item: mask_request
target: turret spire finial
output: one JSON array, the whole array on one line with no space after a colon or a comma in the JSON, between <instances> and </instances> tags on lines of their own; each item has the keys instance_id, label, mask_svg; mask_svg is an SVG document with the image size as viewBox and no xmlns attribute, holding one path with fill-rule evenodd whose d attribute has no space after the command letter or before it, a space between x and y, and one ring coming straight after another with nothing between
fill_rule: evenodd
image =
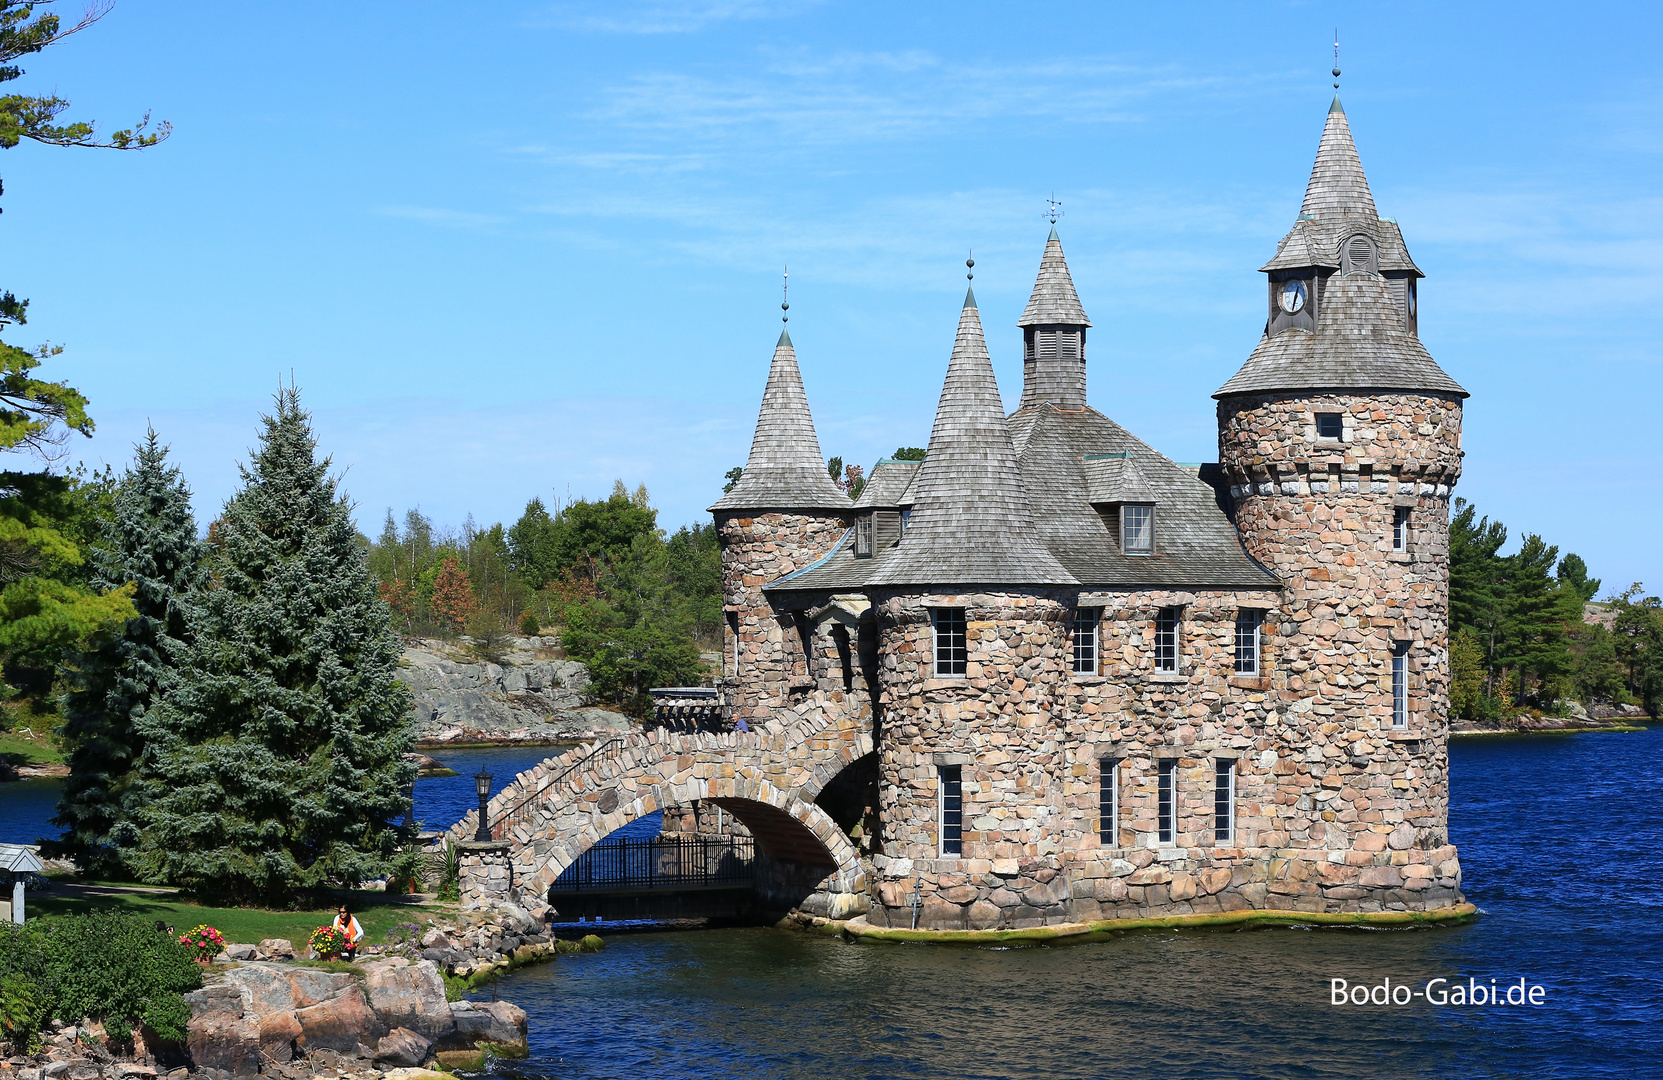
<instances>
[{"instance_id":1,"label":"turret spire finial","mask_svg":"<svg viewBox=\"0 0 1663 1080\"><path fill-rule=\"evenodd\" d=\"M966 261L967 271L967 280L973 280L973 268L975 264L973 257L973 250L970 254Z\"/></svg>"},{"instance_id":2,"label":"turret spire finial","mask_svg":"<svg viewBox=\"0 0 1663 1080\"><path fill-rule=\"evenodd\" d=\"M1054 227L1060 217L1064 215L1061 202L1055 199L1054 194L1047 199L1047 211L1045 216L1050 223Z\"/></svg>"},{"instance_id":3,"label":"turret spire finial","mask_svg":"<svg viewBox=\"0 0 1663 1080\"><path fill-rule=\"evenodd\" d=\"M789 308L788 297L789 274L787 264L782 275L782 323L787 323L789 318L788 312Z\"/></svg>"},{"instance_id":4,"label":"turret spire finial","mask_svg":"<svg viewBox=\"0 0 1663 1080\"><path fill-rule=\"evenodd\" d=\"M1334 87L1337 91L1339 88L1339 78L1341 74L1341 70L1339 64L1339 50L1338 31L1336 27L1335 33L1334 48L1334 65L1332 73L1335 80Z\"/></svg>"}]
</instances>

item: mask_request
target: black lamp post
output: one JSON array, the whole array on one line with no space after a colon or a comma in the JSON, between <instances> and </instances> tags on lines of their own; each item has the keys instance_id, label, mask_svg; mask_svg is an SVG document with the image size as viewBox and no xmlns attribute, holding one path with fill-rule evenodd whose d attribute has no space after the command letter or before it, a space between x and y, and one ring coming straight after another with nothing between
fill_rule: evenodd
<instances>
[{"instance_id":1,"label":"black lamp post","mask_svg":"<svg viewBox=\"0 0 1663 1080\"><path fill-rule=\"evenodd\" d=\"M483 768L475 775L476 789L479 798L478 825L475 838L475 842L490 842L492 838L488 820L488 802L493 776Z\"/></svg>"}]
</instances>

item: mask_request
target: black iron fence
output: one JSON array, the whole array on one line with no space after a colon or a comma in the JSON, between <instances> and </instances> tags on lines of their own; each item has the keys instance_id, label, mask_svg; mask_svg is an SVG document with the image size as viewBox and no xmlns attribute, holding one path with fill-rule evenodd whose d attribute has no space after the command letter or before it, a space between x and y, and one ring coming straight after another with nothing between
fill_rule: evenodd
<instances>
[{"instance_id":1,"label":"black iron fence","mask_svg":"<svg viewBox=\"0 0 1663 1080\"><path fill-rule=\"evenodd\" d=\"M693 837L656 837L644 839L605 840L586 851L558 877L550 890L555 893L626 889L665 889L752 885L755 860L754 839L750 837L701 838Z\"/></svg>"}]
</instances>

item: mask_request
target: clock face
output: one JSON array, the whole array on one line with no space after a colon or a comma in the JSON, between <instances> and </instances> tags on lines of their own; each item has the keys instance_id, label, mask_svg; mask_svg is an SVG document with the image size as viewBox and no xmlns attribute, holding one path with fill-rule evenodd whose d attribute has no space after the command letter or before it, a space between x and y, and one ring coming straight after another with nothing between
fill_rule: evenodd
<instances>
[{"instance_id":1,"label":"clock face","mask_svg":"<svg viewBox=\"0 0 1663 1080\"><path fill-rule=\"evenodd\" d=\"M1282 310L1288 314L1295 314L1302 310L1306 302L1306 289L1303 281L1297 280L1290 280L1284 284L1279 296L1279 303Z\"/></svg>"}]
</instances>

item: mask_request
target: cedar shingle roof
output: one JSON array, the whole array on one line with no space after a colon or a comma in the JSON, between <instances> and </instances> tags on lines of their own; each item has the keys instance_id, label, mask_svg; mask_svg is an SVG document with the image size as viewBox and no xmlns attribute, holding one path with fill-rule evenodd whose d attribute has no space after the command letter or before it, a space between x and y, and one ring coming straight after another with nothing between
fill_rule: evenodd
<instances>
[{"instance_id":1,"label":"cedar shingle roof","mask_svg":"<svg viewBox=\"0 0 1663 1080\"><path fill-rule=\"evenodd\" d=\"M1270 271L1318 268L1319 276L1327 275L1317 295L1315 332L1291 326L1263 339L1240 370L1213 395L1216 399L1237 394L1350 388L1467 395L1463 388L1443 372L1405 322L1401 290L1423 275L1408 253L1397 223L1379 219L1345 114L1336 95L1328 115L1299 218L1280 243L1276 255L1260 269ZM1408 282L1388 280L1368 269L1333 275L1342 265L1341 248L1359 233L1374 241L1377 270L1410 277Z\"/></svg>"},{"instance_id":2,"label":"cedar shingle roof","mask_svg":"<svg viewBox=\"0 0 1663 1080\"><path fill-rule=\"evenodd\" d=\"M1016 585L1074 584L1074 579L1034 537L1033 524L973 294L967 294L925 458L914 476L911 523L893 551L866 579L869 585L936 585L984 583Z\"/></svg>"},{"instance_id":3,"label":"cedar shingle roof","mask_svg":"<svg viewBox=\"0 0 1663 1080\"><path fill-rule=\"evenodd\" d=\"M1031 511L1031 532L1083 588L1224 588L1277 589L1280 582L1244 552L1232 523L1220 507L1218 492L1190 468L1173 462L1094 409L1062 409L1046 404L1013 413L1007 422ZM1156 505L1156 554L1125 556L1094 507L1093 479L1105 479L1112 460L1139 486ZM768 584L768 592L859 591L892 577L889 567L912 538L920 517L916 511L906 537L897 545L877 550L872 558L856 559L848 535L819 563ZM1002 578L978 583L992 585L1008 579Z\"/></svg>"},{"instance_id":4,"label":"cedar shingle roof","mask_svg":"<svg viewBox=\"0 0 1663 1080\"><path fill-rule=\"evenodd\" d=\"M1295 329L1264 337L1239 372L1214 394L1215 398L1248 393L1345 388L1433 392L1467 396L1467 392L1438 366L1416 336L1404 327L1384 279L1367 272L1331 276L1326 283L1318 310L1316 333Z\"/></svg>"},{"instance_id":5,"label":"cedar shingle roof","mask_svg":"<svg viewBox=\"0 0 1663 1080\"><path fill-rule=\"evenodd\" d=\"M1091 323L1083 310L1070 275L1058 235L1053 226L1044 250L1040 267L1032 293L1018 324L1023 328L1034 325L1074 325L1090 327Z\"/></svg>"},{"instance_id":6,"label":"cedar shingle roof","mask_svg":"<svg viewBox=\"0 0 1663 1080\"><path fill-rule=\"evenodd\" d=\"M785 509L850 511L851 499L831 480L821 452L789 333L782 331L774 354L749 455L739 483L708 509L712 511Z\"/></svg>"},{"instance_id":7,"label":"cedar shingle roof","mask_svg":"<svg viewBox=\"0 0 1663 1080\"><path fill-rule=\"evenodd\" d=\"M858 510L878 508L896 508L903 504L901 500L921 463L914 460L882 459L874 467L854 506Z\"/></svg>"}]
</instances>

